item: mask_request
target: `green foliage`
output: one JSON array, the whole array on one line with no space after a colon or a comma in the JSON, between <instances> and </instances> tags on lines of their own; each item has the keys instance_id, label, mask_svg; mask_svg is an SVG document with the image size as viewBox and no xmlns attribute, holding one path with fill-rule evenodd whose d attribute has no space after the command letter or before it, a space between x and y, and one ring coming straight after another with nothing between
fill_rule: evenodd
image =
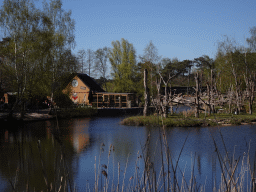
<instances>
[{"instance_id":1,"label":"green foliage","mask_svg":"<svg viewBox=\"0 0 256 192\"><path fill-rule=\"evenodd\" d=\"M216 114L205 117L202 113L199 118L189 117L184 118L181 114L179 115L175 114L177 115L170 116L167 118L163 118L163 124L167 127L191 127L212 126L216 126L224 124L240 125L242 123L247 123L256 122L256 116L254 115L245 115L247 114L242 115L222 114ZM162 126L162 118L156 115L151 115L153 116L146 116L148 117L140 116L128 117L122 121L122 124L126 125L139 126L156 126L154 127Z\"/></svg>"},{"instance_id":2,"label":"green foliage","mask_svg":"<svg viewBox=\"0 0 256 192\"><path fill-rule=\"evenodd\" d=\"M155 95L157 92L156 86L155 85L151 86L151 82L156 82L156 78L160 77L159 76L157 73L157 67L153 63L146 61L148 62L138 63L138 70L139 72L137 78L138 85L138 89L137 93L140 95L142 95L142 99L144 102L144 70L147 69L148 73L147 84L149 89L149 93Z\"/></svg>"},{"instance_id":3,"label":"green foliage","mask_svg":"<svg viewBox=\"0 0 256 192\"><path fill-rule=\"evenodd\" d=\"M108 90L108 92L114 92L115 90L115 86L113 81L111 80L110 80L106 82L106 90Z\"/></svg>"},{"instance_id":4,"label":"green foliage","mask_svg":"<svg viewBox=\"0 0 256 192\"><path fill-rule=\"evenodd\" d=\"M32 0L5 0L0 11L0 27L4 30L6 38L0 44L0 53L4 60L3 64L0 69L2 73L9 77L8 81L15 92L18 92L18 100L22 100L29 97L36 97L41 95L46 96L50 96L57 79L65 73L71 73L77 71L77 60L71 53L70 49L74 43L74 22L71 18L71 12L65 12L62 8L61 0L54 0L49 3L45 2L42 10L36 8Z\"/></svg>"},{"instance_id":5,"label":"green foliage","mask_svg":"<svg viewBox=\"0 0 256 192\"><path fill-rule=\"evenodd\" d=\"M192 61L188 60L179 61L179 60L175 58L172 60L166 58L162 61L165 63L163 68L161 72L164 78L164 79L168 79L169 77L176 76L180 74L182 74L187 73L190 68L192 65Z\"/></svg>"},{"instance_id":6,"label":"green foliage","mask_svg":"<svg viewBox=\"0 0 256 192\"><path fill-rule=\"evenodd\" d=\"M57 92L54 97L54 101L58 107L63 108L68 108L73 106L73 103L68 94L65 94L61 92Z\"/></svg>"},{"instance_id":7,"label":"green foliage","mask_svg":"<svg viewBox=\"0 0 256 192\"><path fill-rule=\"evenodd\" d=\"M230 124L235 125L241 125L242 120L238 118L232 118L229 122Z\"/></svg>"},{"instance_id":8,"label":"green foliage","mask_svg":"<svg viewBox=\"0 0 256 192\"><path fill-rule=\"evenodd\" d=\"M97 109L96 108L88 107L81 107L77 106L79 107L67 108L62 108L57 110L57 117L60 118L66 118L83 117L91 117L97 113Z\"/></svg>"},{"instance_id":9,"label":"green foliage","mask_svg":"<svg viewBox=\"0 0 256 192\"><path fill-rule=\"evenodd\" d=\"M165 82L169 81L168 82L168 87L171 86L190 86L191 84L194 85L194 78L192 78L191 69L193 65L193 62L190 60L186 60L180 61L176 58L171 59L169 58L163 58L161 62L161 67L160 72Z\"/></svg>"},{"instance_id":10,"label":"green foliage","mask_svg":"<svg viewBox=\"0 0 256 192\"><path fill-rule=\"evenodd\" d=\"M156 116L146 116L148 117L140 116L133 116L135 117L130 117L123 120L122 123L122 124L127 125L131 125L135 126L133 125L140 126L151 126L149 125L153 126L160 125L160 119Z\"/></svg>"},{"instance_id":11,"label":"green foliage","mask_svg":"<svg viewBox=\"0 0 256 192\"><path fill-rule=\"evenodd\" d=\"M249 108L248 103L247 101L244 106L246 112L248 113L249 112ZM256 109L256 103L253 103L252 106L252 111L254 111L255 113Z\"/></svg>"},{"instance_id":12,"label":"green foliage","mask_svg":"<svg viewBox=\"0 0 256 192\"><path fill-rule=\"evenodd\" d=\"M216 74L216 79L218 87L219 90L224 93L229 92L227 91L231 89L235 91L238 89L240 90L244 90L245 88L244 76L247 75L248 69L246 72L246 65L252 72L255 68L255 64L250 53L246 54L245 53L246 49L237 45L235 41L231 39L227 38L222 42L220 42L218 48L218 52L214 64L215 62Z\"/></svg>"},{"instance_id":13,"label":"green foliage","mask_svg":"<svg viewBox=\"0 0 256 192\"><path fill-rule=\"evenodd\" d=\"M137 90L136 81L135 82L137 71L136 58L136 54L132 44L130 44L127 40L123 39L121 39L121 43L117 40L118 41L113 41L112 44L113 48L109 50L109 58L112 68L113 72L112 75L114 79L114 86L115 84L114 91L117 92L134 92Z\"/></svg>"},{"instance_id":14,"label":"green foliage","mask_svg":"<svg viewBox=\"0 0 256 192\"><path fill-rule=\"evenodd\" d=\"M194 63L195 61L197 67L199 68L203 75L203 80L201 80L204 86L211 83L211 77L214 80L216 70L215 68L215 64L214 60L207 55L203 55L202 57L196 58L194 59Z\"/></svg>"},{"instance_id":15,"label":"green foliage","mask_svg":"<svg viewBox=\"0 0 256 192\"><path fill-rule=\"evenodd\" d=\"M127 125L146 126L161 126L162 124L162 122L161 117L156 116L152 115L153 116L146 116L148 117L140 116L130 117L123 120L122 123L122 124ZM200 126L204 124L204 121L203 121L196 119L186 119L174 118L170 117L168 118L164 118L163 120L163 124L167 127L193 127Z\"/></svg>"}]
</instances>

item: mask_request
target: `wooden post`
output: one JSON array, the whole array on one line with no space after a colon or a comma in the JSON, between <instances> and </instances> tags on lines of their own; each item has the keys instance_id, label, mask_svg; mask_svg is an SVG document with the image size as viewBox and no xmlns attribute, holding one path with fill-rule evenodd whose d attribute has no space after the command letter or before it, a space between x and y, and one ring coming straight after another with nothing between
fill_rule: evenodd
<instances>
[{"instance_id":1,"label":"wooden post","mask_svg":"<svg viewBox=\"0 0 256 192\"><path fill-rule=\"evenodd\" d=\"M97 109L98 107L98 94L96 94L97 96Z\"/></svg>"},{"instance_id":2,"label":"wooden post","mask_svg":"<svg viewBox=\"0 0 256 192\"><path fill-rule=\"evenodd\" d=\"M108 94L108 105L106 106L110 107L110 99Z\"/></svg>"},{"instance_id":3,"label":"wooden post","mask_svg":"<svg viewBox=\"0 0 256 192\"><path fill-rule=\"evenodd\" d=\"M126 94L126 108L128 108L128 96Z\"/></svg>"},{"instance_id":4,"label":"wooden post","mask_svg":"<svg viewBox=\"0 0 256 192\"><path fill-rule=\"evenodd\" d=\"M143 115L146 116L148 115L149 96L149 91L147 85L147 69L144 69L144 86L145 90L144 95L145 102L144 106Z\"/></svg>"},{"instance_id":5,"label":"wooden post","mask_svg":"<svg viewBox=\"0 0 256 192\"><path fill-rule=\"evenodd\" d=\"M199 76L197 72L195 77L196 85L196 95L195 102L196 108L195 117L198 118L199 116Z\"/></svg>"},{"instance_id":6,"label":"wooden post","mask_svg":"<svg viewBox=\"0 0 256 192\"><path fill-rule=\"evenodd\" d=\"M121 108L122 107L121 96L120 94L119 96L119 108Z\"/></svg>"},{"instance_id":7,"label":"wooden post","mask_svg":"<svg viewBox=\"0 0 256 192\"><path fill-rule=\"evenodd\" d=\"M214 104L213 101L214 103L213 96L213 71L211 68L211 82L210 95L211 99L210 97L210 115L212 112L213 114L215 110L214 106Z\"/></svg>"},{"instance_id":8,"label":"wooden post","mask_svg":"<svg viewBox=\"0 0 256 192\"><path fill-rule=\"evenodd\" d=\"M207 81L207 85L206 83L207 87L208 100L208 104L207 109L209 110L209 114L212 114L211 105L211 88L208 82ZM206 112L206 107L205 110Z\"/></svg>"},{"instance_id":9,"label":"wooden post","mask_svg":"<svg viewBox=\"0 0 256 192\"><path fill-rule=\"evenodd\" d=\"M165 86L165 93L164 106L164 114L163 114L166 119L168 115L168 108L167 95L168 97L167 92L167 83Z\"/></svg>"}]
</instances>

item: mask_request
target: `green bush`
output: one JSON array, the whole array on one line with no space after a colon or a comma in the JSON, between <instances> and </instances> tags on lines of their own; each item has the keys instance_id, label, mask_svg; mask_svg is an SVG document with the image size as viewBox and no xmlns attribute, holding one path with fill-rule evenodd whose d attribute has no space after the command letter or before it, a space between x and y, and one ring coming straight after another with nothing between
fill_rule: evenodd
<instances>
[{"instance_id":1,"label":"green bush","mask_svg":"<svg viewBox=\"0 0 256 192\"><path fill-rule=\"evenodd\" d=\"M97 113L97 109L89 107L79 107L75 108L65 108L57 109L55 114L57 115L57 117L61 118L65 118L82 117L90 117L96 114Z\"/></svg>"},{"instance_id":2,"label":"green bush","mask_svg":"<svg viewBox=\"0 0 256 192\"><path fill-rule=\"evenodd\" d=\"M232 118L229 123L233 125L241 125L242 120L238 118Z\"/></svg>"},{"instance_id":3,"label":"green bush","mask_svg":"<svg viewBox=\"0 0 256 192\"><path fill-rule=\"evenodd\" d=\"M56 93L54 97L54 101L59 108L69 108L73 106L73 102L68 95L61 92L57 92L59 93Z\"/></svg>"}]
</instances>

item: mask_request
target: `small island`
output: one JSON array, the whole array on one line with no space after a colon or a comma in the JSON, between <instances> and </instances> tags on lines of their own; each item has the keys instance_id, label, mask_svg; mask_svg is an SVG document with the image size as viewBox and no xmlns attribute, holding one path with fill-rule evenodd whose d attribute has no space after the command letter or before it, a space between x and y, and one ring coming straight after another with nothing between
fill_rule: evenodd
<instances>
[{"instance_id":1,"label":"small island","mask_svg":"<svg viewBox=\"0 0 256 192\"><path fill-rule=\"evenodd\" d=\"M120 123L124 125L135 126L152 126L156 127L163 126L163 125L168 128L169 127L197 127L218 126L228 126L233 125L252 124L256 122L256 115L241 114L237 115L231 114L217 114L204 116L204 114L200 114L199 118L191 117L193 116L187 117L185 117L182 113L178 114L172 115L166 118L160 118L162 117L156 114L144 117L145 116L134 116L126 118Z\"/></svg>"}]
</instances>

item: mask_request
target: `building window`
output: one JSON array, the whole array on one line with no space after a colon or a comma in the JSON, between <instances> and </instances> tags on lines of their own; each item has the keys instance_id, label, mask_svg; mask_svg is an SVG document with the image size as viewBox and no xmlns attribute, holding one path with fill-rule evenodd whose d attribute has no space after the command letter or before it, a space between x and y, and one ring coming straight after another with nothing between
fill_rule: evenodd
<instances>
[{"instance_id":1,"label":"building window","mask_svg":"<svg viewBox=\"0 0 256 192\"><path fill-rule=\"evenodd\" d=\"M72 85L73 87L77 87L78 86L78 82L75 78L73 81L72 79Z\"/></svg>"}]
</instances>

